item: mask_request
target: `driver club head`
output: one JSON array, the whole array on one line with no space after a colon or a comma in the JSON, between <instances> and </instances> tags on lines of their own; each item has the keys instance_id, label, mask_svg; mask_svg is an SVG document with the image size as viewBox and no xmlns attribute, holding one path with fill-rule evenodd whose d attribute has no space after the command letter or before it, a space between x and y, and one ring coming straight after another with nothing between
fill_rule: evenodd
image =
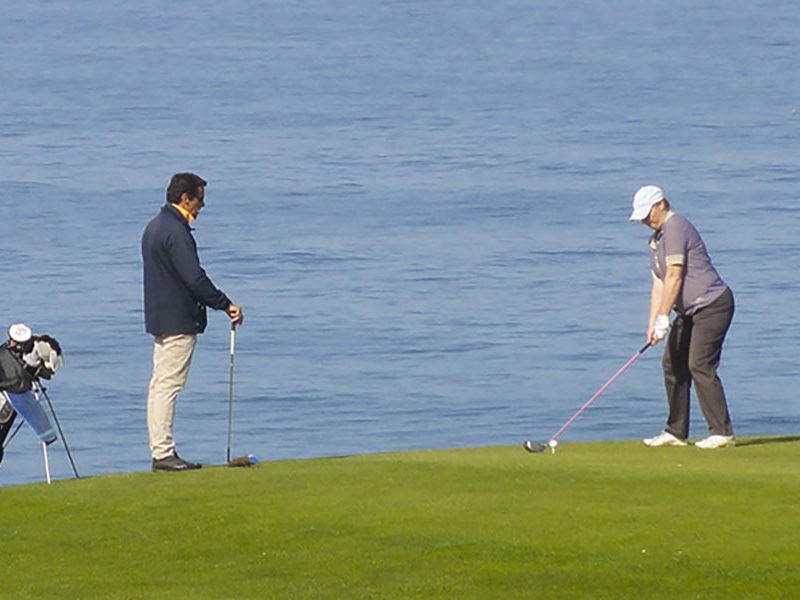
<instances>
[{"instance_id":1,"label":"driver club head","mask_svg":"<svg viewBox=\"0 0 800 600\"><path fill-rule=\"evenodd\" d=\"M536 441L532 440L528 440L523 443L523 448L527 451L531 453L540 453L544 452L547 447L546 445Z\"/></svg>"}]
</instances>

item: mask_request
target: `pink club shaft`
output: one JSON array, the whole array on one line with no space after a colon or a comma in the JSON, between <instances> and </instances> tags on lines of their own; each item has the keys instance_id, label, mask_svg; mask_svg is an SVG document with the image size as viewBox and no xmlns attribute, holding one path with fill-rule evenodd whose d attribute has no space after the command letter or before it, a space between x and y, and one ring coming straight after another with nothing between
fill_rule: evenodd
<instances>
[{"instance_id":1,"label":"pink club shaft","mask_svg":"<svg viewBox=\"0 0 800 600\"><path fill-rule=\"evenodd\" d=\"M556 440L598 397L620 376L652 345L648 343L639 350L600 388L589 400L585 402L571 418L550 438L550 441Z\"/></svg>"}]
</instances>

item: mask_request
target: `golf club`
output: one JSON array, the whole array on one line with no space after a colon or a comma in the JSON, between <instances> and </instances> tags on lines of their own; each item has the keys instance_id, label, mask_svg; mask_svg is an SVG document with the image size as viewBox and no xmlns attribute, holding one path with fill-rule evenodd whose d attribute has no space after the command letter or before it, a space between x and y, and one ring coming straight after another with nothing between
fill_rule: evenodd
<instances>
[{"instance_id":1,"label":"golf club","mask_svg":"<svg viewBox=\"0 0 800 600\"><path fill-rule=\"evenodd\" d=\"M228 467L244 467L251 466L257 462L255 456L249 455L231 458L232 419L234 374L235 350L236 324L232 321L230 335L230 356L229 379L228 419L227 432L227 440L226 463Z\"/></svg>"},{"instance_id":2,"label":"golf club","mask_svg":"<svg viewBox=\"0 0 800 600\"><path fill-rule=\"evenodd\" d=\"M539 453L543 452L549 447L552 453L555 453L558 443L557 439L587 408L626 370L652 345L648 342L638 351L585 403L577 411L556 433L554 433L546 444L532 440L528 440L523 443L523 447L529 452L534 453Z\"/></svg>"}]
</instances>

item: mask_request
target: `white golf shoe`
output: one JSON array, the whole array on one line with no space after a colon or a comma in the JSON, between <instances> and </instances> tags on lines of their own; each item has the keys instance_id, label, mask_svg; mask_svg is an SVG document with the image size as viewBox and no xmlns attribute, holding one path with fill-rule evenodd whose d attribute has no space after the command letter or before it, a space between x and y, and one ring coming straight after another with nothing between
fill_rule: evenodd
<instances>
[{"instance_id":1,"label":"white golf shoe","mask_svg":"<svg viewBox=\"0 0 800 600\"><path fill-rule=\"evenodd\" d=\"M662 431L661 433L653 437L644 439L643 440L644 445L649 447L670 446L687 446L686 442L666 431Z\"/></svg>"},{"instance_id":2,"label":"white golf shoe","mask_svg":"<svg viewBox=\"0 0 800 600\"><path fill-rule=\"evenodd\" d=\"M736 441L734 436L716 435L711 435L704 439L697 441L694 445L699 448L706 449L711 449L731 447L736 445Z\"/></svg>"}]
</instances>

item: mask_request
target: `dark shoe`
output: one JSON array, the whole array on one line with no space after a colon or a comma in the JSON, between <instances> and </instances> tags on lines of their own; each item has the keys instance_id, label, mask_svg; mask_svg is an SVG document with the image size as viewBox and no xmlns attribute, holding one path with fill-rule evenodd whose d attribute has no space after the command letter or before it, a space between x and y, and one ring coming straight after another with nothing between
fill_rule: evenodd
<instances>
[{"instance_id":1,"label":"dark shoe","mask_svg":"<svg viewBox=\"0 0 800 600\"><path fill-rule=\"evenodd\" d=\"M152 464L152 471L182 471L200 469L203 465L186 461L176 454L175 454L159 460L153 459Z\"/></svg>"}]
</instances>

